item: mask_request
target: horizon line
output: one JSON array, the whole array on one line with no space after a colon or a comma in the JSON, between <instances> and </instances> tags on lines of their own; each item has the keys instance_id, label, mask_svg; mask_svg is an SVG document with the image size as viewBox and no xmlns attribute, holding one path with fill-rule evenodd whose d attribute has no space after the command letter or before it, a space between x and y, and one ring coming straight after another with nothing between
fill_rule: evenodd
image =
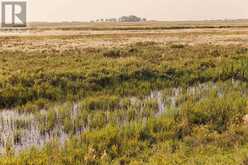
<instances>
[{"instance_id":1,"label":"horizon line","mask_svg":"<svg viewBox=\"0 0 248 165\"><path fill-rule=\"evenodd\" d=\"M160 20L162 19L158 20L154 19L149 20L149 18L147 21L135 22L118 22L120 21L114 22L95 22L98 23L136 23L153 22L194 22L211 21L248 21L248 18L234 18L236 19L232 18L223 19L219 18L221 19L185 19L175 20L177 19L173 20ZM36 20L32 21L28 21L27 23L91 23L92 21L96 21L97 19L95 20L81 20L83 21L77 20L68 21L70 20L53 21L40 21Z\"/></svg>"}]
</instances>

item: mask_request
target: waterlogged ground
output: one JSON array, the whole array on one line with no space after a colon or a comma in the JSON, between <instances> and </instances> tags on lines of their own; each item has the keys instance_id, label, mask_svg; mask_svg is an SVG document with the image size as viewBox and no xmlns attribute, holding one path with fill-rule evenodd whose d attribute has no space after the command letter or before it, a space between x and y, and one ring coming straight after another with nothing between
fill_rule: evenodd
<instances>
[{"instance_id":1,"label":"waterlogged ground","mask_svg":"<svg viewBox=\"0 0 248 165\"><path fill-rule=\"evenodd\" d=\"M85 131L97 129L111 123L122 127L131 123L131 122L138 121L145 123L150 117L159 117L163 115L177 113L185 102L189 99L191 99L195 102L199 102L207 98L212 94L216 94L216 97L223 97L227 92L234 91L240 93L245 99L248 95L248 89L244 88L242 82L233 80L223 83L206 83L200 84L190 87L185 87L169 88L157 91L153 91L147 96L141 98L135 97L122 98L116 105L115 108L97 107L99 108L89 108L86 102L83 101L79 103L66 103L63 105L57 105L48 110L41 110L35 113L31 113L19 112L15 110L2 110L0 113L0 153L4 155L7 147L12 146L16 155L17 154L33 147L40 148L40 149L49 142L56 140L63 146L70 136L79 135ZM97 123L102 119L102 123Z\"/></svg>"}]
</instances>

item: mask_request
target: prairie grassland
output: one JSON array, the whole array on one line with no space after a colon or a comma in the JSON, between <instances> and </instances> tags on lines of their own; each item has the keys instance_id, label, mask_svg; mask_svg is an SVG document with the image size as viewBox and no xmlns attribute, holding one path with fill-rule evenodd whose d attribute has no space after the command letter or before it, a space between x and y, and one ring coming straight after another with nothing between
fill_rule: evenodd
<instances>
[{"instance_id":1,"label":"prairie grassland","mask_svg":"<svg viewBox=\"0 0 248 165\"><path fill-rule=\"evenodd\" d=\"M77 29L73 28L65 29L56 26L35 28L28 31L6 32L0 37L0 149L0 164L12 165L29 164L41 165L119 164L247 164L248 160L248 115L248 90L247 86L248 76L248 54L247 35L248 29L245 24L225 24L225 27L219 27L223 22L207 24L212 28L193 27L184 29L157 29L151 25L144 29L119 29L115 27L108 29Z\"/></svg>"}]
</instances>

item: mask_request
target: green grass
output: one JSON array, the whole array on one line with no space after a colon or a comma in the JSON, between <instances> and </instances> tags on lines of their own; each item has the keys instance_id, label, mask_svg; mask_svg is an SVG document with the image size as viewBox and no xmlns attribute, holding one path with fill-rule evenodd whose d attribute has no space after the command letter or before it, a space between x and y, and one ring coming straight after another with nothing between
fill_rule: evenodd
<instances>
[{"instance_id":1,"label":"green grass","mask_svg":"<svg viewBox=\"0 0 248 165\"><path fill-rule=\"evenodd\" d=\"M43 53L35 52L29 53L21 52L2 52L0 56L1 69L0 72L0 108L8 108L25 105L30 102L35 102L39 100L53 102L69 100L76 100L97 93L114 93L121 96L132 95L144 95L153 89L157 89L165 87L188 85L210 81L227 80L232 78L243 81L247 81L247 49L237 46L224 46L202 45L195 46L179 45L163 45L152 43L139 43L123 48L96 49L72 50L68 52L56 53Z\"/></svg>"},{"instance_id":2,"label":"green grass","mask_svg":"<svg viewBox=\"0 0 248 165\"><path fill-rule=\"evenodd\" d=\"M239 45L218 46L209 44L205 45L164 44L149 42L141 42L117 48L89 48L80 50L74 49L61 52L45 52L3 51L0 55L0 109L11 108L36 114L36 118L39 122L39 130L45 133L52 129L57 125L62 125L65 132L71 136L63 146L56 139L40 149L35 148L29 149L17 155L13 154L11 146L6 147L6 155L0 157L1 164L35 165L52 164L56 165L67 164L79 165L84 164L210 164L247 164L247 145L248 135L247 128L242 119L248 112L247 106L248 54L247 48ZM154 91L160 91L164 100L169 101L175 89L183 90L176 98L176 105L168 104L165 112L158 115L159 106L155 98L146 98ZM74 118L69 117L73 108L72 103L78 103L80 113ZM47 117L39 114L42 109L47 109ZM203 86L196 88L193 87L204 83L209 84L205 90ZM80 135L76 134L78 129L86 129ZM20 122L20 129L26 125ZM195 94L188 92L195 89ZM135 98L134 104L131 98ZM230 81L235 81L238 85Z\"/></svg>"}]
</instances>

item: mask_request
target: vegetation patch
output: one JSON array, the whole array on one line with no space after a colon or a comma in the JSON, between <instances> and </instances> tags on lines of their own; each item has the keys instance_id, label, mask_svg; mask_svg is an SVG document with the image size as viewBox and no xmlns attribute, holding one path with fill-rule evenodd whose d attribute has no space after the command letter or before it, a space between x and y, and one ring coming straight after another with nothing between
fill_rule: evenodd
<instances>
[{"instance_id":1,"label":"vegetation patch","mask_svg":"<svg viewBox=\"0 0 248 165\"><path fill-rule=\"evenodd\" d=\"M247 143L248 137L246 117L248 113L247 103L248 95L247 85L248 77L248 59L247 48L242 45L228 45L164 43L145 41L117 47L79 48L69 48L65 50L48 49L44 51L36 49L31 51L3 49L0 53L0 122L0 164L33 164L37 165L52 164L56 165L67 164L222 164L245 164L247 160ZM37 36L37 40L47 40L45 36L41 37ZM70 36L59 37L63 41L67 40ZM31 40L27 37L21 37L17 40ZM79 40L80 36L70 39ZM53 39L57 36L49 36ZM11 37L7 40L16 39Z\"/></svg>"}]
</instances>

